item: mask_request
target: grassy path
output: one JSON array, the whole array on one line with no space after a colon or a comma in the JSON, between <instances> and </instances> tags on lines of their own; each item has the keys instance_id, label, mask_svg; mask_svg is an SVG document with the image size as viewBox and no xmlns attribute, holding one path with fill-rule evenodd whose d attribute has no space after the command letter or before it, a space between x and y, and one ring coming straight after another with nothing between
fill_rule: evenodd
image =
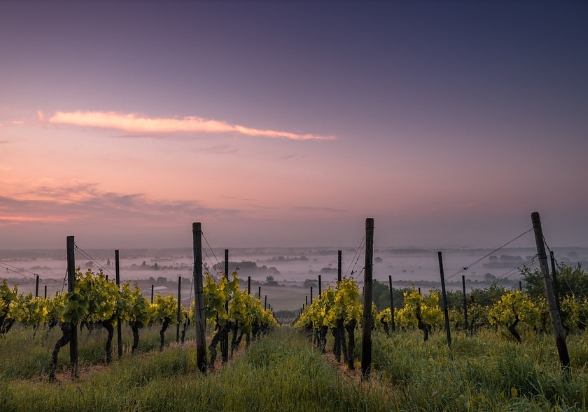
<instances>
[{"instance_id":1,"label":"grassy path","mask_svg":"<svg viewBox=\"0 0 588 412\"><path fill-rule=\"evenodd\" d=\"M183 354L181 348L170 348L163 352L125 359L106 368L92 369L84 373L79 381L52 384L27 379L0 382L0 403L2 411L167 411L315 411L319 410L346 411L380 411L389 410L389 396L384 392L375 390L373 385L357 386L352 380L342 379L339 372L315 351L304 337L284 327L253 345L247 352L223 368L204 376L195 372L195 353L192 347Z\"/></svg>"},{"instance_id":2,"label":"grassy path","mask_svg":"<svg viewBox=\"0 0 588 412\"><path fill-rule=\"evenodd\" d=\"M55 336L31 338L31 331L17 331L0 339L0 411L215 411L554 411L588 411L588 343L583 335L569 336L568 341L572 357L572 375L563 375L554 358L555 350L551 336L529 334L524 345L511 342L491 331L484 331L474 337L456 336L451 357L442 334L435 334L425 345L419 332L398 333L388 337L378 332L374 334L373 370L369 381L362 383L357 373L345 371L333 361L332 355L320 355L302 334L287 328L279 329L257 342L226 365L204 376L196 372L194 346L183 348L172 345L162 352L154 351L126 356L109 366L101 365L103 339L97 336L94 344L89 337L84 343L82 358L88 360L79 380L73 381L63 374L60 383L50 384L41 370L48 362L48 343L54 342ZM144 349L157 348L156 330L152 339L146 332ZM62 361L67 363L67 348Z\"/></svg>"}]
</instances>

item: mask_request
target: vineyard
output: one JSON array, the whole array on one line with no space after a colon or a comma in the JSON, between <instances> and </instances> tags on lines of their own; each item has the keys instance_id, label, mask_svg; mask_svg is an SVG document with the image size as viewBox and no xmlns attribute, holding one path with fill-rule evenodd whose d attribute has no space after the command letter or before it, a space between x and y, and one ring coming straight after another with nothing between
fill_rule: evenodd
<instances>
[{"instance_id":1,"label":"vineyard","mask_svg":"<svg viewBox=\"0 0 588 412\"><path fill-rule=\"evenodd\" d=\"M48 298L21 293L5 280L0 288L0 402L3 410L124 410L128 411L201 409L210 411L267 410L370 410L588 410L588 339L588 273L581 268L559 264L553 267L557 311L565 336L566 363L559 342L553 343L552 312L542 269L521 268L525 289L509 289L493 284L489 288L447 292L443 287L423 292L416 288L393 289L391 277L388 285L370 281L370 237L366 241L366 263L361 272L342 277L340 268L335 285L322 289L319 275L318 294L302 307L291 325L279 324L271 310L246 287L241 287L238 273L195 273L193 297L190 291L190 306L184 306L178 296L157 294L149 300L137 286L110 279L101 271L73 269L67 291ZM61 352L69 345L70 359ZM195 267L203 268L195 253ZM175 338L167 336L173 328L176 332ZM443 285L442 259L439 253Z\"/></svg>"}]
</instances>

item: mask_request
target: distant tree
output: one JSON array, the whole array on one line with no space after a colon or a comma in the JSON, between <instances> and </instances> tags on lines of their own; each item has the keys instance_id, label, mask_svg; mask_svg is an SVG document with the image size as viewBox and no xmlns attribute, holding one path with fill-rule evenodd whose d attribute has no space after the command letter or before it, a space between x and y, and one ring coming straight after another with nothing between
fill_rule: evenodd
<instances>
[{"instance_id":1,"label":"distant tree","mask_svg":"<svg viewBox=\"0 0 588 412\"><path fill-rule=\"evenodd\" d=\"M460 291L453 291L449 290L446 292L448 307L449 310L454 309L460 311L464 310L463 309L463 293L460 289Z\"/></svg>"},{"instance_id":2,"label":"distant tree","mask_svg":"<svg viewBox=\"0 0 588 412\"><path fill-rule=\"evenodd\" d=\"M268 275L266 278L266 285L271 286L278 286L278 282L275 280L273 275Z\"/></svg>"},{"instance_id":3,"label":"distant tree","mask_svg":"<svg viewBox=\"0 0 588 412\"><path fill-rule=\"evenodd\" d=\"M484 289L473 289L470 294L470 299L472 303L476 303L484 307L493 306L496 302L500 300L502 296L506 293L505 287L494 284L488 288Z\"/></svg>"},{"instance_id":4,"label":"distant tree","mask_svg":"<svg viewBox=\"0 0 588 412\"><path fill-rule=\"evenodd\" d=\"M377 309L381 311L386 308L390 307L390 300L389 285L385 283L374 280L372 286L372 291L373 301ZM405 288L401 289L393 288L393 299L395 308L400 308L404 307L404 298L403 293L410 290L409 288Z\"/></svg>"},{"instance_id":5,"label":"distant tree","mask_svg":"<svg viewBox=\"0 0 588 412\"><path fill-rule=\"evenodd\" d=\"M575 296L576 299L582 300L588 297L588 273L583 270L580 264L574 267L562 265L557 270L557 284L553 288L557 288L560 299L562 299L566 296ZM542 273L539 269L531 270L526 268L522 271L526 293L532 298L536 300L545 296L544 282Z\"/></svg>"}]
</instances>

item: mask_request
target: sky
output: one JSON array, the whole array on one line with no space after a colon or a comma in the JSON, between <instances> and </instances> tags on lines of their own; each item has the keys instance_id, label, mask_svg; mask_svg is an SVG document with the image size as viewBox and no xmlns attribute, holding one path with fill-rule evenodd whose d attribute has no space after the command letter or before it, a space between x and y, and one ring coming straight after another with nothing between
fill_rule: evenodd
<instances>
[{"instance_id":1,"label":"sky","mask_svg":"<svg viewBox=\"0 0 588 412\"><path fill-rule=\"evenodd\" d=\"M300 1L216 2L32 2L0 1L0 249L63 248L71 234L82 247L121 248L191 246L193 222L200 222L207 241L218 247L305 246L358 247L365 232L365 218L375 218L375 247L497 247L531 228L531 212L540 212L547 243L556 246L588 246L588 4L581 2L407 2ZM518 246L534 246L531 234L521 239Z\"/></svg>"}]
</instances>

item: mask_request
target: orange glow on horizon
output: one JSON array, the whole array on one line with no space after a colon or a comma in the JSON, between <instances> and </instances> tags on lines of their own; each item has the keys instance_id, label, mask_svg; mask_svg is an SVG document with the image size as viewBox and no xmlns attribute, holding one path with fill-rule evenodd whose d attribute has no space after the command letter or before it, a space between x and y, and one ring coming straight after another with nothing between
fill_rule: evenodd
<instances>
[{"instance_id":1,"label":"orange glow on horizon","mask_svg":"<svg viewBox=\"0 0 588 412\"><path fill-rule=\"evenodd\" d=\"M25 216L14 216L0 215L0 225L12 225L26 223L63 223L75 219L75 217L59 216L45 216L41 217Z\"/></svg>"}]
</instances>

